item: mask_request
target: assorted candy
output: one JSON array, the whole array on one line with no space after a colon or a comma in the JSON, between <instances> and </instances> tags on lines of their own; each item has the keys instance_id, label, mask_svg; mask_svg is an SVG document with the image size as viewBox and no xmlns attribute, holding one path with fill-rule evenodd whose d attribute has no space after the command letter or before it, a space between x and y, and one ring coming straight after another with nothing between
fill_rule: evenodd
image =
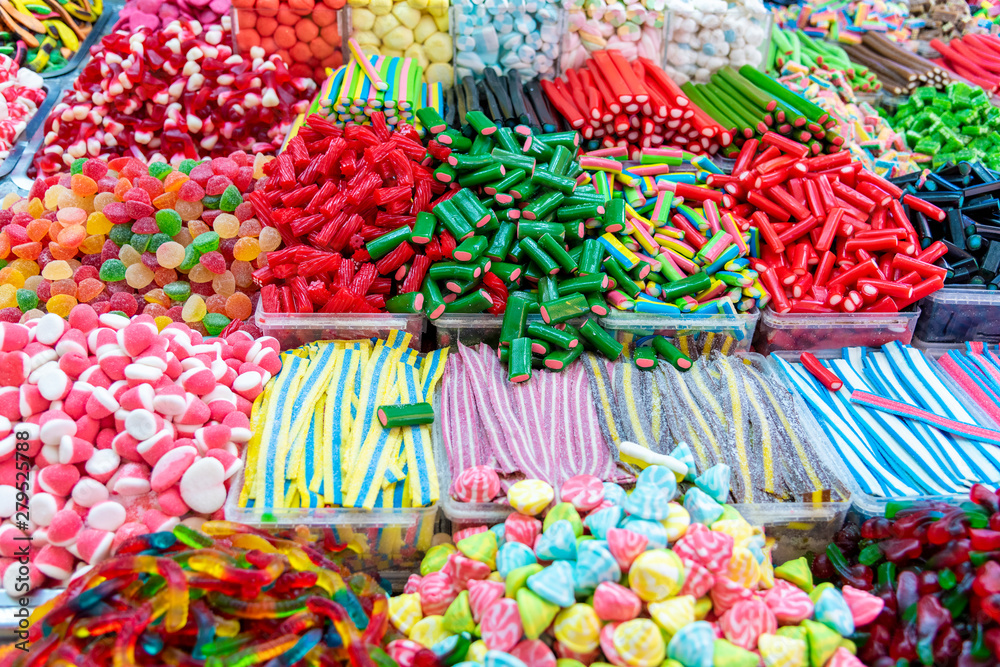
<instances>
[{"instance_id":1,"label":"assorted candy","mask_svg":"<svg viewBox=\"0 0 1000 667\"><path fill-rule=\"evenodd\" d=\"M899 45L883 35L876 32L869 32L858 42L845 43L843 47L853 62L863 65L876 74L885 91L897 96L910 96L918 86L927 85L943 88L951 81L948 70L939 63L928 60Z\"/></svg>"},{"instance_id":2,"label":"assorted candy","mask_svg":"<svg viewBox=\"0 0 1000 667\"><path fill-rule=\"evenodd\" d=\"M860 93L873 93L881 89L881 83L868 68L852 63L847 54L840 46L820 39L814 39L801 30L785 30L775 26L771 33L772 45L768 66L769 71L785 73L789 71L810 74L821 70L829 77L836 77L847 81L854 91Z\"/></svg>"},{"instance_id":3,"label":"assorted candy","mask_svg":"<svg viewBox=\"0 0 1000 667\"><path fill-rule=\"evenodd\" d=\"M937 63L990 93L995 93L1000 85L1000 66L996 63L1000 53L1000 39L993 35L968 34L963 37L957 37L946 44L938 39L931 40L930 44L941 56Z\"/></svg>"},{"instance_id":4,"label":"assorted candy","mask_svg":"<svg viewBox=\"0 0 1000 667\"><path fill-rule=\"evenodd\" d=\"M639 57L661 62L664 51L665 0L646 0L639 2L624 2L620 0L609 2L588 2L584 0L576 0L565 5L568 31L562 43L561 70L582 67L591 53L597 50L612 49L620 51L629 61Z\"/></svg>"},{"instance_id":5,"label":"assorted candy","mask_svg":"<svg viewBox=\"0 0 1000 667\"><path fill-rule=\"evenodd\" d=\"M449 27L449 0L349 0L351 15L350 37L360 45L368 56L380 56L387 59L405 57L417 61L423 69L421 80L431 85L440 84L450 87L455 75L452 64L454 52L454 47ZM504 3L496 2L496 7L502 7Z\"/></svg>"},{"instance_id":6,"label":"assorted candy","mask_svg":"<svg viewBox=\"0 0 1000 667\"><path fill-rule=\"evenodd\" d=\"M47 96L47 92L44 87L44 80L37 74L26 67L21 67L11 58L0 53L0 84L3 88L2 93L5 113L0 114L0 162L7 158L16 142L25 130Z\"/></svg>"},{"instance_id":7,"label":"assorted candy","mask_svg":"<svg viewBox=\"0 0 1000 667\"><path fill-rule=\"evenodd\" d=\"M104 1L74 0L43 0L35 3L13 2L5 3L3 15L4 32L0 33L0 54L10 57L36 72L51 76L58 76L68 71L67 66L83 48L104 11Z\"/></svg>"},{"instance_id":8,"label":"assorted candy","mask_svg":"<svg viewBox=\"0 0 1000 667\"><path fill-rule=\"evenodd\" d=\"M178 19L185 19L199 22L204 26L225 26L228 30L232 3L228 0L128 0L118 13L119 20L111 31L124 29L131 33L137 32L141 27L146 27L154 31L164 27L172 21Z\"/></svg>"}]
</instances>

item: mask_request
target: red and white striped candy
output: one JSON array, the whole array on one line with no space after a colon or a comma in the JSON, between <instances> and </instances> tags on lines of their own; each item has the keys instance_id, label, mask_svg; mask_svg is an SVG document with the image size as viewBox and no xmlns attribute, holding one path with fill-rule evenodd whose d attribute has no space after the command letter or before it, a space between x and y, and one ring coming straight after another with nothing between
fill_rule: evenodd
<instances>
[{"instance_id":1,"label":"red and white striped candy","mask_svg":"<svg viewBox=\"0 0 1000 667\"><path fill-rule=\"evenodd\" d=\"M524 662L527 667L556 667L557 661L555 655L546 643L540 640L523 640L509 654Z\"/></svg>"},{"instance_id":2,"label":"red and white striped candy","mask_svg":"<svg viewBox=\"0 0 1000 667\"><path fill-rule=\"evenodd\" d=\"M517 513L513 513L506 518L505 523L505 540L509 542L519 542L533 549L535 542L542 531L543 526L542 522L538 519Z\"/></svg>"},{"instance_id":3,"label":"red and white striped candy","mask_svg":"<svg viewBox=\"0 0 1000 667\"><path fill-rule=\"evenodd\" d=\"M811 617L814 609L814 604L810 597L802 590L790 583L780 579L775 581L774 587L763 595L763 599L774 615L779 623L795 625L806 619Z\"/></svg>"},{"instance_id":4,"label":"red and white striped candy","mask_svg":"<svg viewBox=\"0 0 1000 667\"><path fill-rule=\"evenodd\" d=\"M427 574L422 579L419 590L422 609L425 616L432 615L443 615L451 603L457 596L459 592L456 588L452 579L447 572L440 571Z\"/></svg>"},{"instance_id":5,"label":"red and white striped candy","mask_svg":"<svg viewBox=\"0 0 1000 667\"><path fill-rule=\"evenodd\" d=\"M59 580L67 579L74 571L75 558L72 553L64 548L49 544L41 548L33 562L40 572L46 576Z\"/></svg>"},{"instance_id":6,"label":"red and white striped candy","mask_svg":"<svg viewBox=\"0 0 1000 667\"><path fill-rule=\"evenodd\" d=\"M479 465L465 470L456 477L451 486L451 494L453 498L462 502L490 502L500 491L500 480L496 472L491 466Z\"/></svg>"},{"instance_id":7,"label":"red and white striped candy","mask_svg":"<svg viewBox=\"0 0 1000 667\"><path fill-rule=\"evenodd\" d=\"M611 528L607 532L608 549L612 554L623 572L628 571L632 563L638 555L645 551L648 544L648 537L630 530L617 528Z\"/></svg>"},{"instance_id":8,"label":"red and white striped candy","mask_svg":"<svg viewBox=\"0 0 1000 667\"><path fill-rule=\"evenodd\" d=\"M511 651L519 642L523 633L521 619L516 600L504 598L497 601L486 610L481 623L482 638L489 649L505 652Z\"/></svg>"},{"instance_id":9,"label":"red and white striped candy","mask_svg":"<svg viewBox=\"0 0 1000 667\"><path fill-rule=\"evenodd\" d=\"M606 581L598 585L594 593L593 602L594 609L602 620L615 621L628 621L638 617L642 609L642 601L630 589L613 582Z\"/></svg>"},{"instance_id":10,"label":"red and white striped candy","mask_svg":"<svg viewBox=\"0 0 1000 667\"><path fill-rule=\"evenodd\" d=\"M726 612L721 616L718 622L726 638L731 642L748 650L756 649L759 636L764 633L771 634L777 632L777 620L767 605L760 598L738 601Z\"/></svg>"},{"instance_id":11,"label":"red and white striped candy","mask_svg":"<svg viewBox=\"0 0 1000 667\"><path fill-rule=\"evenodd\" d=\"M559 492L561 501L570 503L581 512L587 512L598 506L604 498L604 489L602 481L593 475L579 475L570 478L564 482Z\"/></svg>"},{"instance_id":12,"label":"red and white striped candy","mask_svg":"<svg viewBox=\"0 0 1000 667\"><path fill-rule=\"evenodd\" d=\"M863 627L876 619L884 607L885 601L879 597L845 584L841 592L850 610L856 626Z\"/></svg>"},{"instance_id":13,"label":"red and white striped candy","mask_svg":"<svg viewBox=\"0 0 1000 667\"><path fill-rule=\"evenodd\" d=\"M689 531L673 546L673 551L679 556L702 564L710 571L715 574L725 574L732 556L732 552L734 544L732 536L722 532L706 530Z\"/></svg>"},{"instance_id":14,"label":"red and white striped candy","mask_svg":"<svg viewBox=\"0 0 1000 667\"><path fill-rule=\"evenodd\" d=\"M468 582L469 601L474 621L478 623L482 621L485 614L492 605L505 596L505 586L503 582L488 580L473 580Z\"/></svg>"},{"instance_id":15,"label":"red and white striped candy","mask_svg":"<svg viewBox=\"0 0 1000 667\"><path fill-rule=\"evenodd\" d=\"M76 551L82 560L92 565L106 559L110 554L111 547L114 537L114 533L94 528L84 528L78 535L75 546Z\"/></svg>"},{"instance_id":16,"label":"red and white striped candy","mask_svg":"<svg viewBox=\"0 0 1000 667\"><path fill-rule=\"evenodd\" d=\"M712 587L710 592L713 602L713 606L717 613L725 612L738 602L749 600L753 595L749 590L745 588L740 584L731 580L724 576L717 576Z\"/></svg>"}]
</instances>

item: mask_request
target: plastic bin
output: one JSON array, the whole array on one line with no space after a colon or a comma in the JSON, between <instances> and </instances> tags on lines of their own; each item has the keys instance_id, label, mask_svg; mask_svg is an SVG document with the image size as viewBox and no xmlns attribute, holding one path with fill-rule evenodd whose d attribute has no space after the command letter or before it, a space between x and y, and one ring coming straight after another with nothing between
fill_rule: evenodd
<instances>
[{"instance_id":1,"label":"plastic bin","mask_svg":"<svg viewBox=\"0 0 1000 667\"><path fill-rule=\"evenodd\" d=\"M680 85L690 80L699 83L707 83L711 74L727 65L737 69L746 63L758 70L765 68L771 37L772 15L759 0L735 2L700 3L689 0L670 0L667 14L665 71Z\"/></svg>"},{"instance_id":2,"label":"plastic bin","mask_svg":"<svg viewBox=\"0 0 1000 667\"><path fill-rule=\"evenodd\" d=\"M564 3L567 24L561 48L560 71L582 67L593 51L607 48L620 50L630 62L638 56L649 59L659 66L664 64L666 53L666 0L641 0L637 3L619 0L605 3L596 3L583 0L570 0Z\"/></svg>"},{"instance_id":3,"label":"plastic bin","mask_svg":"<svg viewBox=\"0 0 1000 667\"><path fill-rule=\"evenodd\" d=\"M867 347L879 347L887 342L898 341L905 344L911 343L920 313L919 307L909 312L892 313L780 314L769 307L762 312L753 348L762 354L783 350L808 351L856 346Z\"/></svg>"},{"instance_id":4,"label":"plastic bin","mask_svg":"<svg viewBox=\"0 0 1000 667\"><path fill-rule=\"evenodd\" d=\"M690 356L695 356L715 350L728 354L749 351L760 314L757 309L749 312L734 315L716 314L701 315L693 313L675 316L611 311L608 316L601 320L601 324L631 351L649 341L654 335L661 335L671 339L683 350L687 350Z\"/></svg>"},{"instance_id":5,"label":"plastic bin","mask_svg":"<svg viewBox=\"0 0 1000 667\"><path fill-rule=\"evenodd\" d=\"M1000 291L970 288L947 287L930 295L920 302L921 314L916 326L915 337L927 343L953 343L969 341L1000 342Z\"/></svg>"},{"instance_id":6,"label":"plastic bin","mask_svg":"<svg viewBox=\"0 0 1000 667\"><path fill-rule=\"evenodd\" d=\"M483 78L486 68L493 68L500 76L515 71L526 81L538 75L548 79L558 75L558 64L564 30L564 12L558 0L454 0L451 19L451 32L455 51L454 70L456 83L466 76L472 76L477 80Z\"/></svg>"},{"instance_id":7,"label":"plastic bin","mask_svg":"<svg viewBox=\"0 0 1000 667\"><path fill-rule=\"evenodd\" d=\"M318 340L351 340L371 338L385 338L391 330L404 330L413 335L409 346L420 351L426 321L422 314L401 314L385 313L363 314L359 313L337 314L307 313L265 313L259 301L253 320L265 335L276 337L283 351Z\"/></svg>"},{"instance_id":8,"label":"plastic bin","mask_svg":"<svg viewBox=\"0 0 1000 667\"><path fill-rule=\"evenodd\" d=\"M482 343L486 343L494 347L499 346L499 338L503 317L490 314L445 314L433 322L436 330L436 339L438 347L455 347L460 342L466 346L473 346ZM543 323L541 315L528 315L528 322L534 322ZM584 322L584 318L570 320L570 324L578 326Z\"/></svg>"}]
</instances>

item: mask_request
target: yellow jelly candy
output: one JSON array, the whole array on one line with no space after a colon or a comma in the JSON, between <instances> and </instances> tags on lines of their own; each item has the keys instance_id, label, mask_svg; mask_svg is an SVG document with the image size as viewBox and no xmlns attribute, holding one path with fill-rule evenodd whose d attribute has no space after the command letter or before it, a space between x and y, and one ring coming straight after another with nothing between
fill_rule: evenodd
<instances>
[{"instance_id":1,"label":"yellow jelly candy","mask_svg":"<svg viewBox=\"0 0 1000 667\"><path fill-rule=\"evenodd\" d=\"M127 267L132 265L141 261L141 253L130 245L124 245L119 252L119 260Z\"/></svg>"},{"instance_id":2,"label":"yellow jelly candy","mask_svg":"<svg viewBox=\"0 0 1000 667\"><path fill-rule=\"evenodd\" d=\"M615 630L613 636L613 646L623 661L628 665L635 667L654 667L660 664L666 657L666 645L659 629L654 622L648 619L635 619L620 624Z\"/></svg>"},{"instance_id":3,"label":"yellow jelly candy","mask_svg":"<svg viewBox=\"0 0 1000 667\"><path fill-rule=\"evenodd\" d=\"M17 271L26 277L34 276L40 274L40 266L33 260L19 258L9 263L8 266Z\"/></svg>"},{"instance_id":4,"label":"yellow jelly candy","mask_svg":"<svg viewBox=\"0 0 1000 667\"><path fill-rule=\"evenodd\" d=\"M16 297L16 292L18 288L10 284L0 285L0 308L15 307L17 306Z\"/></svg>"},{"instance_id":5,"label":"yellow jelly candy","mask_svg":"<svg viewBox=\"0 0 1000 667\"><path fill-rule=\"evenodd\" d=\"M629 571L629 585L633 592L646 602L654 602L662 600L677 594L683 586L685 575L685 567L680 558L673 552L667 549L653 549L640 554L633 562Z\"/></svg>"},{"instance_id":6,"label":"yellow jelly candy","mask_svg":"<svg viewBox=\"0 0 1000 667\"><path fill-rule=\"evenodd\" d=\"M200 295L194 294L189 297L185 303L182 310L182 319L189 323L202 321L207 313L207 307L204 300Z\"/></svg>"},{"instance_id":7,"label":"yellow jelly candy","mask_svg":"<svg viewBox=\"0 0 1000 667\"><path fill-rule=\"evenodd\" d=\"M89 234L94 235L105 235L109 233L113 225L103 213L95 211L88 216L86 224L86 229Z\"/></svg>"},{"instance_id":8,"label":"yellow jelly candy","mask_svg":"<svg viewBox=\"0 0 1000 667\"><path fill-rule=\"evenodd\" d=\"M508 499L512 507L523 515L534 516L539 514L554 500L554 490L549 484L540 480L529 479L517 482L508 490Z\"/></svg>"},{"instance_id":9,"label":"yellow jelly candy","mask_svg":"<svg viewBox=\"0 0 1000 667\"><path fill-rule=\"evenodd\" d=\"M599 647L600 631L603 624L592 606L581 603L577 603L559 613L554 622L554 634L557 640L575 653L588 653Z\"/></svg>"},{"instance_id":10,"label":"yellow jelly candy","mask_svg":"<svg viewBox=\"0 0 1000 667\"><path fill-rule=\"evenodd\" d=\"M648 604L648 609L654 621L671 635L675 634L683 627L695 621L695 598L690 595L684 595L665 600Z\"/></svg>"},{"instance_id":11,"label":"yellow jelly candy","mask_svg":"<svg viewBox=\"0 0 1000 667\"><path fill-rule=\"evenodd\" d=\"M51 297L48 301L46 305L48 312L53 313L65 318L69 316L70 311L78 304L77 299L71 296L64 294Z\"/></svg>"},{"instance_id":12,"label":"yellow jelly candy","mask_svg":"<svg viewBox=\"0 0 1000 667\"><path fill-rule=\"evenodd\" d=\"M45 207L40 199L34 198L28 204L27 212L35 219L40 218L44 213L47 207Z\"/></svg>"},{"instance_id":13,"label":"yellow jelly candy","mask_svg":"<svg viewBox=\"0 0 1000 667\"><path fill-rule=\"evenodd\" d=\"M141 262L138 262L127 267L125 274L125 281L131 287L137 289L141 289L149 284L153 279L155 274L151 269Z\"/></svg>"},{"instance_id":14,"label":"yellow jelly candy","mask_svg":"<svg viewBox=\"0 0 1000 667\"><path fill-rule=\"evenodd\" d=\"M84 254L95 254L101 251L105 242L105 236L102 234L95 234L87 237L79 246L79 251Z\"/></svg>"},{"instance_id":15,"label":"yellow jelly candy","mask_svg":"<svg viewBox=\"0 0 1000 667\"><path fill-rule=\"evenodd\" d=\"M162 331L167 326L173 322L172 318L165 316L160 316L153 319L157 327L158 331Z\"/></svg>"},{"instance_id":16,"label":"yellow jelly candy","mask_svg":"<svg viewBox=\"0 0 1000 667\"><path fill-rule=\"evenodd\" d=\"M7 285L11 285L18 289L24 287L26 281L25 276L15 269L9 266L0 269L0 283Z\"/></svg>"},{"instance_id":17,"label":"yellow jelly candy","mask_svg":"<svg viewBox=\"0 0 1000 667\"><path fill-rule=\"evenodd\" d=\"M408 638L428 648L451 635L444 629L443 616L439 615L432 615L424 618L415 623Z\"/></svg>"},{"instance_id":18,"label":"yellow jelly candy","mask_svg":"<svg viewBox=\"0 0 1000 667\"><path fill-rule=\"evenodd\" d=\"M50 261L42 271L42 277L48 280L54 281L73 277L73 272L68 263L64 260Z\"/></svg>"}]
</instances>

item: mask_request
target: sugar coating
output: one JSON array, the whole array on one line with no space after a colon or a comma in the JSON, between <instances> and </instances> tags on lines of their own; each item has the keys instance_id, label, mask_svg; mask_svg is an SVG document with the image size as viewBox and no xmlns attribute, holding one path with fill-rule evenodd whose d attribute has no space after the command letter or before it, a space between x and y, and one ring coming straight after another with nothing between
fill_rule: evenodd
<instances>
[{"instance_id":1,"label":"sugar coating","mask_svg":"<svg viewBox=\"0 0 1000 667\"><path fill-rule=\"evenodd\" d=\"M701 83L707 82L712 73L727 65L737 68L747 64L757 68L765 55L760 51L770 30L770 15L760 0L754 0L738 5L730 5L723 0L668 0L667 9L672 12L671 29L668 39L665 71L679 84L692 80Z\"/></svg>"}]
</instances>

